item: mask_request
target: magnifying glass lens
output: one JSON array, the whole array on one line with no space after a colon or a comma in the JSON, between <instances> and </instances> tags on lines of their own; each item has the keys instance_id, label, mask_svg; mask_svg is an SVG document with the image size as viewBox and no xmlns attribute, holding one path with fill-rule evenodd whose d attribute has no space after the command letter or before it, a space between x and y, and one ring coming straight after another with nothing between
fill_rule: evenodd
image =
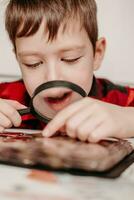
<instances>
[{"instance_id":1,"label":"magnifying glass lens","mask_svg":"<svg viewBox=\"0 0 134 200\"><path fill-rule=\"evenodd\" d=\"M38 115L40 115L45 118L52 119L53 119L58 112L66 107L72 103L77 101L83 98L80 94L68 88L62 87L58 87L56 88L51 88L44 90L40 92L34 97L33 101L33 105L34 109Z\"/></svg>"},{"instance_id":2,"label":"magnifying glass lens","mask_svg":"<svg viewBox=\"0 0 134 200\"><path fill-rule=\"evenodd\" d=\"M41 86L37 87L32 97L31 101L30 106L28 109L24 109L18 112L21 114L21 115L29 113L33 114L35 117L44 122L47 123L54 118L57 113L72 103L73 103L80 100L84 97L87 96L86 92L79 86L73 83L65 81L51 81L40 85Z\"/></svg>"}]
</instances>

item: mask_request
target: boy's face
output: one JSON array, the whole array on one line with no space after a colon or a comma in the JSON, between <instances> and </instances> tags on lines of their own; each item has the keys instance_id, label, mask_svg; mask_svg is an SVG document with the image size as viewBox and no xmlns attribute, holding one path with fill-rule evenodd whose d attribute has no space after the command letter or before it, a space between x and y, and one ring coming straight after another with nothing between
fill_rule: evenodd
<instances>
[{"instance_id":1,"label":"boy's face","mask_svg":"<svg viewBox=\"0 0 134 200\"><path fill-rule=\"evenodd\" d=\"M37 33L32 36L19 38L16 39L16 55L21 69L24 82L30 97L36 88L36 87L45 82L56 80L63 80L72 82L82 87L86 91L87 95L91 89L93 76L93 71L99 68L101 61L103 56L105 43L104 40L100 41L95 54L95 56L93 52L93 48L85 29L80 29L79 23L75 20L70 22L64 32L62 25L59 29L58 34L56 39L48 42L48 34L45 30L44 24L45 22L43 21ZM54 89L50 91L55 93L57 96L59 92Z\"/></svg>"}]
</instances>

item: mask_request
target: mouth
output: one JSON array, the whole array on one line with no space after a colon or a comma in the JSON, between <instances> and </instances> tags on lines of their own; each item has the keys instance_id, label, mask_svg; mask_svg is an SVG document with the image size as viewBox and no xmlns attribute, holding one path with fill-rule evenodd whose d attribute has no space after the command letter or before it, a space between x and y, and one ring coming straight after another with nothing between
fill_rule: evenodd
<instances>
[{"instance_id":1,"label":"mouth","mask_svg":"<svg viewBox=\"0 0 134 200\"><path fill-rule=\"evenodd\" d=\"M50 107L56 111L57 111L63 108L68 105L71 100L72 92L67 92L61 95L56 97L57 96L53 97L49 97L45 98L45 100L49 105Z\"/></svg>"}]
</instances>

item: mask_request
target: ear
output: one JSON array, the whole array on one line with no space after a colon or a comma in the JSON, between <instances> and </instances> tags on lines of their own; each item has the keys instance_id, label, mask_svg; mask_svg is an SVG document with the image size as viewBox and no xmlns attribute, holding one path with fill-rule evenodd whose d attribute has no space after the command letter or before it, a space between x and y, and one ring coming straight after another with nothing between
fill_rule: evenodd
<instances>
[{"instance_id":1,"label":"ear","mask_svg":"<svg viewBox=\"0 0 134 200\"><path fill-rule=\"evenodd\" d=\"M94 62L93 67L94 71L98 70L101 65L105 52L106 46L106 39L104 38L100 38L96 43L95 53L94 58Z\"/></svg>"}]
</instances>

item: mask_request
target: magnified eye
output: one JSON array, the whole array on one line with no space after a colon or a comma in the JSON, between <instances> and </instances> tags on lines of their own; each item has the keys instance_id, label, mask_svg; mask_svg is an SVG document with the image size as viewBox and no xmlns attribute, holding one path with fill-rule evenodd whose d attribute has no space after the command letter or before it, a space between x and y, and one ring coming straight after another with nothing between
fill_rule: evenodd
<instances>
[{"instance_id":1,"label":"magnified eye","mask_svg":"<svg viewBox=\"0 0 134 200\"><path fill-rule=\"evenodd\" d=\"M24 63L24 65L30 68L35 68L41 65L42 64L44 63L41 61L40 62L31 64L28 64Z\"/></svg>"}]
</instances>

